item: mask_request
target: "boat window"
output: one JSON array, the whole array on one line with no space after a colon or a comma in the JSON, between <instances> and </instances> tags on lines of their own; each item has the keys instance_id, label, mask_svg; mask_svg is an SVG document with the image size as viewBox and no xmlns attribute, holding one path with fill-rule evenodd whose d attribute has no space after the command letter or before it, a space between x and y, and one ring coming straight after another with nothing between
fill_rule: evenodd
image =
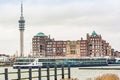
<instances>
[{"instance_id":1,"label":"boat window","mask_svg":"<svg viewBox=\"0 0 120 80\"><path fill-rule=\"evenodd\" d=\"M120 62L120 60L117 61Z\"/></svg>"},{"instance_id":2,"label":"boat window","mask_svg":"<svg viewBox=\"0 0 120 80\"><path fill-rule=\"evenodd\" d=\"M33 59L16 59L15 63L16 62L33 62L35 60Z\"/></svg>"}]
</instances>

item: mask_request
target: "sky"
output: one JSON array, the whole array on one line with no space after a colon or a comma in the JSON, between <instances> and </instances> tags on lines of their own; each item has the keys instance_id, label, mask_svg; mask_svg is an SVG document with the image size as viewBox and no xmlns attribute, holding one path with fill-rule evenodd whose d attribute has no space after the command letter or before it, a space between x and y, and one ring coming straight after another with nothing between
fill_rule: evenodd
<instances>
[{"instance_id":1,"label":"sky","mask_svg":"<svg viewBox=\"0 0 120 80\"><path fill-rule=\"evenodd\" d=\"M55 38L55 40L80 40L82 36L85 40L86 38L86 34L88 33L90 34L95 30L97 34L101 34L102 38L108 42L114 49L120 51L120 46L119 48L120 42L120 0L23 0L23 12L24 18L26 22L25 24L24 39L24 54L28 54L31 52L32 48L32 39L37 33L42 32L46 34L44 35L51 35L51 38ZM0 54L5 54L12 55L18 53L19 55L20 45L20 36L18 20L20 19L20 12L21 0L0 0Z\"/></svg>"}]
</instances>

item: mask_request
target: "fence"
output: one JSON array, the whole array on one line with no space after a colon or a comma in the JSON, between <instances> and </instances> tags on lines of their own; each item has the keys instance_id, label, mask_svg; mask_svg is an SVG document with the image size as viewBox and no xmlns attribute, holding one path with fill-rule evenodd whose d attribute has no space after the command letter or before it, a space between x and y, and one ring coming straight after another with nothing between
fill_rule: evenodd
<instances>
[{"instance_id":1,"label":"fence","mask_svg":"<svg viewBox=\"0 0 120 80\"><path fill-rule=\"evenodd\" d=\"M46 80L50 80L50 77L53 76L54 78L54 80L58 80L58 78L56 77L61 76L61 79L64 79L66 74L67 76L67 78L70 79L71 77L70 66L68 67L64 67L62 64L61 68L57 68L57 66L56 66L53 68L49 68L49 66L46 67L48 68L44 68L44 70L40 67L38 67L38 69L33 71L31 67L28 68L28 71L22 71L21 67L20 69L19 67L16 72L8 72L8 68L5 68L4 73L0 73L0 75L4 75L4 79L7 80L9 80L9 76L8 75L12 74L16 74L17 75L17 79L11 79L14 80L32 80L33 78L37 78L38 80L42 80L42 77L46 77L48 79ZM20 76L24 73L28 73L28 77L24 77L24 78ZM37 72L38 76L32 76L32 74L33 72ZM43 70L44 72L45 70L47 74L43 76L42 75ZM55 73L51 75L50 72L52 71ZM62 72L58 74L58 71L60 71ZM67 70L67 73L65 73L65 70Z\"/></svg>"}]
</instances>

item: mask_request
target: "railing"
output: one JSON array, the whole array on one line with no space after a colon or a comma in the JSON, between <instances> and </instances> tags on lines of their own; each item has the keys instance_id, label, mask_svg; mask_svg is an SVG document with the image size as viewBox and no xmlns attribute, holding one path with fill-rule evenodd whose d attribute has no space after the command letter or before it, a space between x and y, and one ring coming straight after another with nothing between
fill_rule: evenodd
<instances>
[{"instance_id":1,"label":"railing","mask_svg":"<svg viewBox=\"0 0 120 80\"><path fill-rule=\"evenodd\" d=\"M35 78L39 79L37 80L42 80L42 77L46 77L47 80L50 80L50 77L54 77L54 80L58 80L58 76L61 76L61 79L64 79L66 74L67 76L67 78L70 79L71 77L70 66L66 67L65 68L63 64L61 67L62 68L57 68L57 66L56 66L53 68L49 68L49 66L46 67L48 68L44 68L44 69L40 67L39 67L35 70L33 70L30 66L27 70L29 71L23 71L23 69L19 68L18 68L16 72L8 72L8 68L5 68L4 73L0 73L0 75L4 75L4 79L6 80L10 80L9 79L10 76L8 75L15 74L17 75L17 78L11 80L31 80ZM28 75L28 77L24 77L24 79L21 75L24 73L27 73ZM36 76L32 76L33 71L34 72L37 72L38 75ZM46 72L46 75L42 75L43 70L44 71ZM58 71L61 71L61 73L58 73ZM50 74L50 72L53 72L53 74Z\"/></svg>"}]
</instances>

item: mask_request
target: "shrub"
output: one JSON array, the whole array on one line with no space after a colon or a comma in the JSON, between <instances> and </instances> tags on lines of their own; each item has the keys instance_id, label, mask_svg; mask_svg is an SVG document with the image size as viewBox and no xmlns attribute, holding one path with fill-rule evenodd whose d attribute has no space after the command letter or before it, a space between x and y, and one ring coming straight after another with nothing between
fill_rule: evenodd
<instances>
[{"instance_id":1,"label":"shrub","mask_svg":"<svg viewBox=\"0 0 120 80\"><path fill-rule=\"evenodd\" d=\"M117 75L113 74L105 74L101 76L99 76L94 80L119 80L119 77Z\"/></svg>"},{"instance_id":2,"label":"shrub","mask_svg":"<svg viewBox=\"0 0 120 80\"><path fill-rule=\"evenodd\" d=\"M104 74L101 76L99 76L94 79L95 80L120 80L120 78L115 74ZM88 78L87 80L94 80L92 78Z\"/></svg>"},{"instance_id":3,"label":"shrub","mask_svg":"<svg viewBox=\"0 0 120 80\"><path fill-rule=\"evenodd\" d=\"M79 80L77 78L73 78L75 79L72 78L70 79L60 79L63 80Z\"/></svg>"}]
</instances>

